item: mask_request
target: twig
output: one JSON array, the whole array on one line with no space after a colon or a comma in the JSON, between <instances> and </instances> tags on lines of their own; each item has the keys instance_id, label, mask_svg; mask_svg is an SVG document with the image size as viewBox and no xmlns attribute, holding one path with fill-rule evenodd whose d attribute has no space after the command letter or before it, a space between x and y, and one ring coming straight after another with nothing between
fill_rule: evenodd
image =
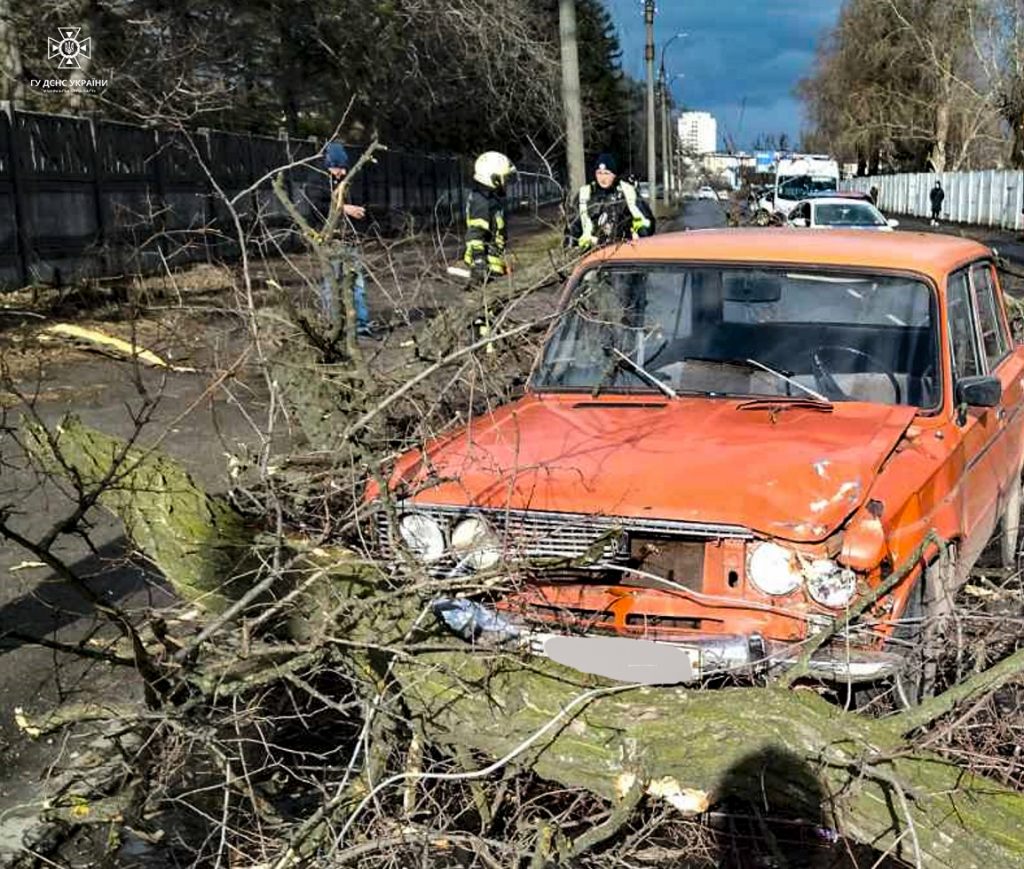
<instances>
[{"instance_id":1,"label":"twig","mask_svg":"<svg viewBox=\"0 0 1024 869\"><path fill-rule=\"evenodd\" d=\"M336 848L341 843L365 807L384 789L412 777L419 781L462 781L486 777L504 766L525 752L549 732L566 720L571 720L577 713L569 714L576 708L587 704L598 697L633 690L642 686L635 684L625 684L587 690L574 698L538 729L503 756L487 766L477 770L460 773L403 773L395 774L379 784L364 798L350 815L335 841Z\"/></svg>"}]
</instances>

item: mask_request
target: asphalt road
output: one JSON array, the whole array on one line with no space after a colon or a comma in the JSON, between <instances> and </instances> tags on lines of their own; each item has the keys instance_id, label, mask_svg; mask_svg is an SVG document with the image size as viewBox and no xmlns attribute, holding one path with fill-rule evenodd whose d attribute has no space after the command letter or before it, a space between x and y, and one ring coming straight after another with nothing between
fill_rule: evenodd
<instances>
[{"instance_id":1,"label":"asphalt road","mask_svg":"<svg viewBox=\"0 0 1024 869\"><path fill-rule=\"evenodd\" d=\"M32 642L32 637L68 643L116 637L89 599L41 565L36 557L10 542L0 542L0 847L0 866L20 850L23 834L33 827L47 767L53 763L57 772L84 740L82 733L69 738L29 740L15 724L16 707L39 713L61 702L127 701L137 693L138 680L120 668L55 652ZM237 443L256 440L242 413L224 399L223 392L207 396L208 376L196 374L171 374L165 378L150 369L142 374L148 391L161 397L152 425L146 428L140 443L152 443L163 434L162 448L182 462L199 482L216 491L227 486L225 452L237 450ZM132 433L130 410L140 408L140 396L129 364L80 353L22 373L16 386L25 393L39 392L36 413L51 427L67 412L78 414L86 423L111 434L126 436ZM139 559L130 559L121 524L100 508L89 511L88 536L61 535L54 550L100 599L136 613L163 609L176 603L160 577ZM14 434L23 406L4 409L0 437L0 503L11 508L9 524L28 539L39 539L57 520L70 514L74 507L54 481L38 473L28 461Z\"/></svg>"},{"instance_id":2,"label":"asphalt road","mask_svg":"<svg viewBox=\"0 0 1024 869\"><path fill-rule=\"evenodd\" d=\"M724 203L708 200L684 201L682 214L678 217L658 222L658 232L677 231L685 229L700 229L722 227L727 225Z\"/></svg>"}]
</instances>

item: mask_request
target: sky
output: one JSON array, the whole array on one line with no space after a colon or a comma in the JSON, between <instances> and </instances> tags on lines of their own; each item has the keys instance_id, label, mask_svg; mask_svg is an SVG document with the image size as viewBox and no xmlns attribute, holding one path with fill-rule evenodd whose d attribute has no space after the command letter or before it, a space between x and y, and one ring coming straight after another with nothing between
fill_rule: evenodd
<instances>
[{"instance_id":1,"label":"sky","mask_svg":"<svg viewBox=\"0 0 1024 869\"><path fill-rule=\"evenodd\" d=\"M787 133L795 147L805 123L801 105L793 92L798 80L812 70L817 43L837 22L842 0L658 0L655 22L655 75L660 62L663 44L676 33L685 32L689 35L674 40L664 53L667 78L682 73L671 85L674 98L689 109L713 113L718 122L718 148L725 148L725 132L731 133L738 148L749 148L759 133ZM636 79L645 80L643 0L604 0L619 31L624 71Z\"/></svg>"}]
</instances>

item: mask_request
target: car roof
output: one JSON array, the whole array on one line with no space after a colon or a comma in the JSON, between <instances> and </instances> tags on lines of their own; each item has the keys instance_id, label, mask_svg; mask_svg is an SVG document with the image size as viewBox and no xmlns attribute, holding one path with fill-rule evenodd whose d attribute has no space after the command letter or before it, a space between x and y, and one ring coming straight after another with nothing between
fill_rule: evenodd
<instances>
[{"instance_id":1,"label":"car roof","mask_svg":"<svg viewBox=\"0 0 1024 869\"><path fill-rule=\"evenodd\" d=\"M871 208L875 207L870 201L857 198L838 196L824 196L820 197L809 198L797 204L798 205L807 202L815 206L825 204L835 204L847 206L867 206Z\"/></svg>"},{"instance_id":2,"label":"car roof","mask_svg":"<svg viewBox=\"0 0 1024 869\"><path fill-rule=\"evenodd\" d=\"M909 232L869 233L855 229L848 230L838 229L823 233L798 233L789 228L759 228L707 229L666 233L600 249L585 259L585 265L599 260L667 262L684 260L735 263L767 263L858 267L912 271L931 276L938 282L944 274L969 260L991 255L991 249L973 240L936 233Z\"/></svg>"}]
</instances>

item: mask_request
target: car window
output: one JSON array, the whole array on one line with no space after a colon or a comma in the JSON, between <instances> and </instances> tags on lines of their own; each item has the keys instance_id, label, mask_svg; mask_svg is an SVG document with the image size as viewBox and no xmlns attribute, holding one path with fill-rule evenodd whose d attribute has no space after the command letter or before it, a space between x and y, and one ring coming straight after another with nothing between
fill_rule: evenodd
<instances>
[{"instance_id":1,"label":"car window","mask_svg":"<svg viewBox=\"0 0 1024 869\"><path fill-rule=\"evenodd\" d=\"M817 206L817 223L822 225L841 226L879 226L886 225L885 219L868 204L852 201L848 203L822 203Z\"/></svg>"},{"instance_id":2,"label":"car window","mask_svg":"<svg viewBox=\"0 0 1024 869\"><path fill-rule=\"evenodd\" d=\"M980 371L979 353L970 296L967 272L961 271L951 276L948 282L947 299L949 334L955 379L979 375Z\"/></svg>"},{"instance_id":3,"label":"car window","mask_svg":"<svg viewBox=\"0 0 1024 869\"><path fill-rule=\"evenodd\" d=\"M984 353L990 370L994 368L1007 352L1009 343L999 311L995 284L989 264L981 263L971 267L971 278L977 299L978 315Z\"/></svg>"}]
</instances>

